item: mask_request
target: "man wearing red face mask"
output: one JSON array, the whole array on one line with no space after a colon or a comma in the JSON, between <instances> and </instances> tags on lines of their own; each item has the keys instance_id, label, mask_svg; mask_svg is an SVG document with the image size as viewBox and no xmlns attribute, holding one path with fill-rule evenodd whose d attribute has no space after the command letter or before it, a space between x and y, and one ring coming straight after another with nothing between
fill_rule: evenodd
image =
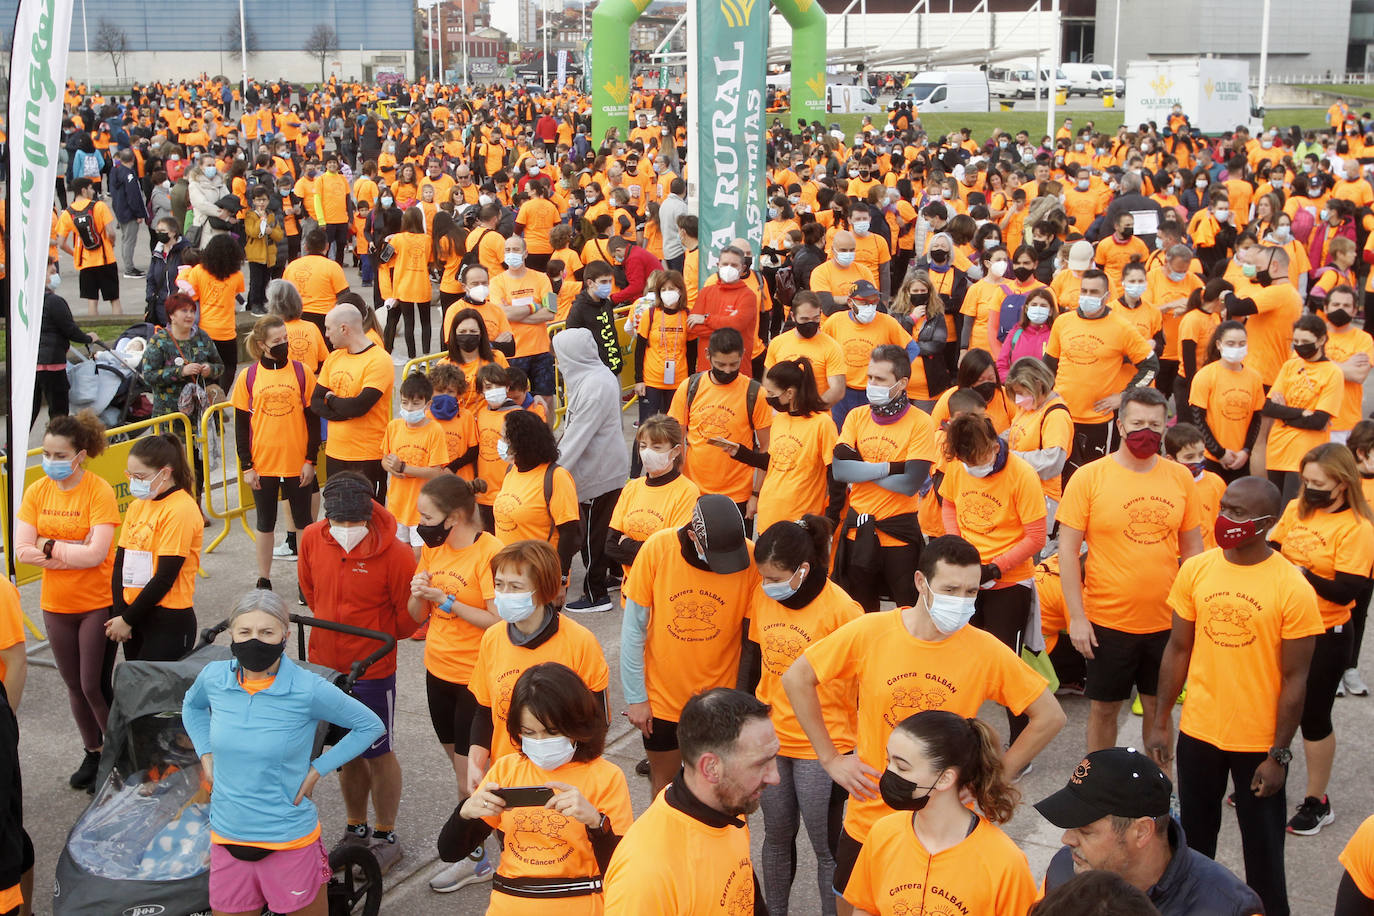
<instances>
[{"instance_id":1,"label":"man wearing red face mask","mask_svg":"<svg viewBox=\"0 0 1374 916\"><path fill-rule=\"evenodd\" d=\"M1306 681L1317 634L1324 632L1314 590L1300 570L1267 544L1265 534L1281 513L1281 494L1272 482L1250 476L1231 483L1222 497L1214 530L1219 548L1184 561L1167 600L1173 612L1172 630L1159 674L1159 696L1172 697L1189 684L1180 719L1176 752L1181 825L1189 847L1214 858L1228 781L1232 781L1247 883L1260 897L1269 916L1289 916L1283 850L1287 812L1285 790L1291 743L1302 716ZM1160 703L1145 743L1152 758L1166 770L1175 755L1170 704Z\"/></svg>"},{"instance_id":2,"label":"man wearing red face mask","mask_svg":"<svg viewBox=\"0 0 1374 916\"><path fill-rule=\"evenodd\" d=\"M1137 690L1144 710L1144 737L1147 744L1154 715L1160 661L1169 638L1170 614L1167 599L1178 562L1202 551L1200 502L1190 470L1159 455L1167 417L1166 397L1154 388L1129 388L1123 393L1116 421L1122 444L1116 451L1084 465L1066 484L1059 508L1061 578L1071 641L1088 662L1084 693L1091 702L1086 741L1088 753L1117 745L1117 719L1121 704ZM1080 577L1080 547L1086 538L1094 558ZM1171 708L1177 691L1160 702Z\"/></svg>"}]
</instances>

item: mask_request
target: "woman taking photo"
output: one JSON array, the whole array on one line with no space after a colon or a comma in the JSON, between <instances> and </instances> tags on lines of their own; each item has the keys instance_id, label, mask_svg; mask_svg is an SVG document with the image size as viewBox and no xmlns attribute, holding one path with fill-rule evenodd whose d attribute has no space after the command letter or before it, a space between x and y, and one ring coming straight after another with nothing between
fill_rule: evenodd
<instances>
[{"instance_id":1,"label":"woman taking photo","mask_svg":"<svg viewBox=\"0 0 1374 916\"><path fill-rule=\"evenodd\" d=\"M510 736L520 731L507 720L511 695L505 691L511 679L543 661L556 661L572 669L595 696L597 707L607 716L605 693L610 673L598 640L588 629L562 613L564 591L559 572L558 557L551 546L542 540L526 540L505 546L491 561L497 612L505 625L491 626L482 636L470 686L477 703L471 735L466 791L474 793L493 761L517 749Z\"/></svg>"},{"instance_id":2,"label":"woman taking photo","mask_svg":"<svg viewBox=\"0 0 1374 916\"><path fill-rule=\"evenodd\" d=\"M230 660L208 662L186 693L181 710L185 728L202 763L204 781L213 785L210 804L211 844L209 886L210 906L215 916L256 914L266 907L274 912L321 916L327 914L328 853L321 841L319 816L311 796L320 778L362 754L385 731L379 718L367 707L315 673L303 669L284 652L290 636L289 616L283 600L270 591L256 590L242 596L229 614ZM321 720L348 730L341 739L317 758L310 760L318 727Z\"/></svg>"},{"instance_id":3,"label":"woman taking photo","mask_svg":"<svg viewBox=\"0 0 1374 916\"><path fill-rule=\"evenodd\" d=\"M528 410L513 410L506 414L498 452L509 465L492 505L496 537L506 545L528 539L545 540L558 552L563 578L567 577L572 559L579 551L583 538L579 505L573 479L567 470L557 465L558 449L552 431L543 419Z\"/></svg>"},{"instance_id":4,"label":"woman taking photo","mask_svg":"<svg viewBox=\"0 0 1374 916\"><path fill-rule=\"evenodd\" d=\"M403 214L400 231L385 240L394 248L394 257L379 266L378 281L388 310L384 333L385 347L389 352L393 349L398 326L404 318L407 352L410 360L429 352L432 320L431 300L432 290L428 271L431 242L425 231L423 213L419 207L412 207ZM415 322L417 310L420 318L422 349L417 353L415 343Z\"/></svg>"},{"instance_id":5,"label":"woman taking photo","mask_svg":"<svg viewBox=\"0 0 1374 916\"><path fill-rule=\"evenodd\" d=\"M1034 599L1033 570L1034 558L1046 542L1046 505L1039 475L1026 461L1010 453L1008 442L998 438L987 417L964 414L954 417L946 427L944 443L945 473L939 487L945 533L961 536L978 549L982 562L982 588L977 597L973 625L990 633L1019 655ZM1028 719L1008 714L1011 742L1015 742Z\"/></svg>"},{"instance_id":6,"label":"woman taking photo","mask_svg":"<svg viewBox=\"0 0 1374 916\"><path fill-rule=\"evenodd\" d=\"M677 419L657 413L640 424L635 440L635 448L643 469L643 476L636 476L626 483L613 511L607 536L606 557L622 564L626 577L639 550L650 535L661 529L680 527L688 522L700 493L699 487L681 473L685 449L685 433Z\"/></svg>"},{"instance_id":7,"label":"woman taking photo","mask_svg":"<svg viewBox=\"0 0 1374 916\"><path fill-rule=\"evenodd\" d=\"M1068 407L1054 389L1055 375L1040 359L1023 358L1013 363L1005 383L1005 389L1012 397L1017 411L1007 434L1007 443L1012 453L1030 465L1039 478L1047 509L1046 530L1052 530L1062 490L1062 472L1072 448L1073 426Z\"/></svg>"},{"instance_id":8,"label":"woman taking photo","mask_svg":"<svg viewBox=\"0 0 1374 916\"><path fill-rule=\"evenodd\" d=\"M255 542L258 576L256 588L270 590L278 501L288 502L295 531L302 531L313 522L311 505L316 460L320 443L320 422L307 408L316 383L315 375L301 363L290 358L290 338L282 318L270 314L258 319L246 342L247 353L256 360L235 381L230 399L235 413L236 447L243 480L253 491L258 536Z\"/></svg>"},{"instance_id":9,"label":"woman taking photo","mask_svg":"<svg viewBox=\"0 0 1374 916\"><path fill-rule=\"evenodd\" d=\"M1206 452L1205 467L1229 483L1249 474L1251 452L1259 435L1265 399L1261 377L1257 371L1244 365L1248 350L1245 324L1229 319L1217 327L1207 345L1204 365L1199 369L1190 386L1189 401L1193 422L1203 434Z\"/></svg>"},{"instance_id":10,"label":"woman taking photo","mask_svg":"<svg viewBox=\"0 0 1374 916\"><path fill-rule=\"evenodd\" d=\"M43 569L40 603L55 662L67 690L70 707L86 751L81 765L68 780L74 790L93 787L112 697L111 676L117 645L106 638L105 627L113 602L111 587L115 529L121 522L113 487L101 477L84 469L84 462L103 453L107 445L104 426L90 410L74 416L59 416L49 423L42 442L44 475L26 488L16 521L16 560Z\"/></svg>"},{"instance_id":11,"label":"woman taking photo","mask_svg":"<svg viewBox=\"0 0 1374 916\"><path fill-rule=\"evenodd\" d=\"M844 485L835 483L829 473L838 434L833 418L816 390L812 368L806 356L776 363L768 370L762 383L766 402L775 411L768 449L757 451L738 443L717 445L734 459L764 472L755 515L755 530L765 530L777 520L798 518L807 513L838 519L844 504Z\"/></svg>"},{"instance_id":12,"label":"woman taking photo","mask_svg":"<svg viewBox=\"0 0 1374 916\"><path fill-rule=\"evenodd\" d=\"M899 722L887 742L887 766L878 785L883 801L896 812L877 820L862 848L843 894L856 913L884 916L929 912L926 898L939 888L941 899L958 898L968 912L1014 916L1026 913L1036 898L1036 888L1025 855L997 825L1010 820L1020 796L1003 775L999 736L983 721L940 710L926 710ZM964 795L973 797L975 812L964 804Z\"/></svg>"},{"instance_id":13,"label":"woman taking photo","mask_svg":"<svg viewBox=\"0 0 1374 916\"><path fill-rule=\"evenodd\" d=\"M469 686L483 632L498 622L490 562L503 546L494 536L483 531L471 484L455 476L447 475L426 480L418 498L420 522L415 531L422 543L407 610L416 621L428 621L424 661L428 707L434 732L454 770L460 802L467 797L467 751L476 702ZM481 854L476 860L457 860L430 879L431 888L444 894L473 882L486 865ZM462 852L464 856L482 845L477 841Z\"/></svg>"},{"instance_id":14,"label":"woman taking photo","mask_svg":"<svg viewBox=\"0 0 1374 916\"><path fill-rule=\"evenodd\" d=\"M1281 489L1285 504L1297 495L1299 483L1299 462L1309 450L1329 440L1331 421L1339 411L1344 393L1344 378L1340 368L1325 356L1326 323L1316 315L1304 315L1293 324L1292 347L1295 355L1282 365L1262 409L1263 416L1270 421L1267 432L1261 432L1264 440L1264 465L1269 480Z\"/></svg>"},{"instance_id":15,"label":"woman taking photo","mask_svg":"<svg viewBox=\"0 0 1374 916\"><path fill-rule=\"evenodd\" d=\"M1045 286L1031 291L1025 298L1020 319L1009 333L996 359L997 373L1005 378L1014 363L1027 358L1042 359L1058 310L1055 303L1054 293Z\"/></svg>"},{"instance_id":16,"label":"woman taking photo","mask_svg":"<svg viewBox=\"0 0 1374 916\"><path fill-rule=\"evenodd\" d=\"M112 574L113 616L104 624L107 638L124 644L125 660L170 661L180 659L191 649L197 632L193 606L196 573L199 568L204 526L202 511L191 491L194 486L182 441L173 434L153 435L138 439L129 453L126 472L133 501L129 506L119 534Z\"/></svg>"},{"instance_id":17,"label":"woman taking photo","mask_svg":"<svg viewBox=\"0 0 1374 916\"><path fill-rule=\"evenodd\" d=\"M845 793L838 789L819 762L783 691L781 677L807 647L863 614L861 606L829 578L832 524L816 514L805 514L798 521L784 520L765 528L755 544L754 558L763 586L753 596L749 636L761 653L761 674L755 693L759 700L772 705L771 719L779 737L778 783L764 787L761 803L764 819L762 876L769 914L786 916L797 857L794 841L803 822L817 861L817 879L822 914L835 914L834 876L835 864L832 842L843 812ZM857 683L834 678L819 688L826 728L841 755L852 751L856 744Z\"/></svg>"},{"instance_id":18,"label":"woman taking photo","mask_svg":"<svg viewBox=\"0 0 1374 916\"><path fill-rule=\"evenodd\" d=\"M495 760L481 787L455 810L438 837L440 857L449 862L482 845L494 830L507 837L494 875L488 915L544 914L555 908L567 916L599 916L602 912L601 879L619 842L633 820L629 790L621 767L602 756L607 728L604 706L574 670L552 660L527 668L514 683L506 729L512 752ZM553 791L544 804L512 805L498 792L503 788L541 786ZM531 835L539 838L535 845L525 842ZM560 853L549 855L549 843Z\"/></svg>"},{"instance_id":19,"label":"woman taking photo","mask_svg":"<svg viewBox=\"0 0 1374 916\"><path fill-rule=\"evenodd\" d=\"M1308 672L1301 726L1307 775L1304 799L1287 826L1288 833L1312 836L1335 820L1327 793L1336 747L1331 715L1337 688L1341 684L1350 654L1350 625L1354 602L1367 592L1374 559L1374 513L1363 496L1361 478L1352 453L1341 443L1324 443L1307 452L1301 460L1298 498L1289 503L1268 538L1299 570L1315 591L1325 632L1317 636Z\"/></svg>"},{"instance_id":20,"label":"woman taking photo","mask_svg":"<svg viewBox=\"0 0 1374 916\"><path fill-rule=\"evenodd\" d=\"M493 364L502 368L509 366L505 355L493 349L482 314L475 309L465 307L458 310L453 317L452 329L448 336L448 360L462 371L467 381L466 390L460 402L461 408L467 411L476 411L483 400L482 392L476 381L477 373L482 367Z\"/></svg>"}]
</instances>

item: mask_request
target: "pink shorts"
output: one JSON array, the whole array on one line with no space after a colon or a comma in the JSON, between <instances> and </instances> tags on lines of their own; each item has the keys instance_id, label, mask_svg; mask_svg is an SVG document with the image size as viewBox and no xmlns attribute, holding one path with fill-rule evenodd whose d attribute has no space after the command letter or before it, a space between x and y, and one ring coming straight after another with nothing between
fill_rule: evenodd
<instances>
[{"instance_id":1,"label":"pink shorts","mask_svg":"<svg viewBox=\"0 0 1374 916\"><path fill-rule=\"evenodd\" d=\"M221 845L212 843L209 882L210 905L214 910L234 913L256 911L265 906L277 913L291 913L301 909L313 901L320 888L328 883L331 875L327 851L319 839L302 849L276 851L256 862L244 861L236 858Z\"/></svg>"}]
</instances>

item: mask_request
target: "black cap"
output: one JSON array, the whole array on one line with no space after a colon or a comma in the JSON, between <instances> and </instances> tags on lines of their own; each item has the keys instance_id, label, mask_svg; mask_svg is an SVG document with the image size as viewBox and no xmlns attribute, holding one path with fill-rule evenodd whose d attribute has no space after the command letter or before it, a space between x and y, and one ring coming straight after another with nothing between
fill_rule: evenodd
<instances>
[{"instance_id":1,"label":"black cap","mask_svg":"<svg viewBox=\"0 0 1374 916\"><path fill-rule=\"evenodd\" d=\"M746 542L743 520L736 504L726 496L718 494L708 494L700 497L695 505L691 521L691 527L712 571L718 574L725 575L741 572L748 567L750 560Z\"/></svg>"},{"instance_id":2,"label":"black cap","mask_svg":"<svg viewBox=\"0 0 1374 916\"><path fill-rule=\"evenodd\" d=\"M1113 747L1088 754L1077 766L1065 787L1034 805L1037 811L1051 823L1062 829L1082 828L1106 816L1131 817L1157 817L1169 813L1172 790L1171 781L1151 759L1133 748Z\"/></svg>"},{"instance_id":3,"label":"black cap","mask_svg":"<svg viewBox=\"0 0 1374 916\"><path fill-rule=\"evenodd\" d=\"M871 282L861 279L852 284L848 294L850 298L859 299L875 299L880 297L880 292Z\"/></svg>"}]
</instances>

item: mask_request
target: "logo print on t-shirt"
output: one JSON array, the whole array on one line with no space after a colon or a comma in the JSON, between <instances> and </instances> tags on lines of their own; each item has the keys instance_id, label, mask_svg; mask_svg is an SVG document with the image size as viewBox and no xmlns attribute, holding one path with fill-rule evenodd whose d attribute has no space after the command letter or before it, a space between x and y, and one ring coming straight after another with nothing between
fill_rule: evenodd
<instances>
[{"instance_id":1,"label":"logo print on t-shirt","mask_svg":"<svg viewBox=\"0 0 1374 916\"><path fill-rule=\"evenodd\" d=\"M695 593L689 592L686 597L673 600L673 616L668 626L668 631L679 639L691 642L713 640L720 632L720 628L714 623L714 614L721 609L721 604Z\"/></svg>"},{"instance_id":2,"label":"logo print on t-shirt","mask_svg":"<svg viewBox=\"0 0 1374 916\"><path fill-rule=\"evenodd\" d=\"M1251 395L1246 389L1232 388L1222 393L1220 401L1220 412L1225 419L1233 421L1248 421L1252 415L1253 405Z\"/></svg>"},{"instance_id":3,"label":"logo print on t-shirt","mask_svg":"<svg viewBox=\"0 0 1374 916\"><path fill-rule=\"evenodd\" d=\"M514 515L523 507L523 502L519 497L507 492L500 492L493 502L493 511L495 518L495 527L500 531L509 533L515 530Z\"/></svg>"},{"instance_id":4,"label":"logo print on t-shirt","mask_svg":"<svg viewBox=\"0 0 1374 916\"><path fill-rule=\"evenodd\" d=\"M964 912L943 901L930 901L925 894L906 894L894 901L892 911L895 916L964 916Z\"/></svg>"},{"instance_id":5,"label":"logo print on t-shirt","mask_svg":"<svg viewBox=\"0 0 1374 916\"><path fill-rule=\"evenodd\" d=\"M530 865L546 866L559 863L567 859L574 851L562 833L570 822L570 818L555 812L537 808L519 810L512 815L516 827L506 835L507 843L516 858Z\"/></svg>"},{"instance_id":6,"label":"logo print on t-shirt","mask_svg":"<svg viewBox=\"0 0 1374 916\"><path fill-rule=\"evenodd\" d=\"M869 358L873 348L872 342L865 338L851 338L843 342L844 357L847 365L853 367L868 366Z\"/></svg>"},{"instance_id":7,"label":"logo print on t-shirt","mask_svg":"<svg viewBox=\"0 0 1374 916\"><path fill-rule=\"evenodd\" d=\"M752 865L747 858L739 863L727 878L720 899L720 904L727 916L751 916L754 912L754 891Z\"/></svg>"},{"instance_id":8,"label":"logo print on t-shirt","mask_svg":"<svg viewBox=\"0 0 1374 916\"><path fill-rule=\"evenodd\" d=\"M770 457L770 468L775 472L784 472L794 470L802 450L802 444L797 437L790 435L784 435L772 439L768 450Z\"/></svg>"},{"instance_id":9,"label":"logo print on t-shirt","mask_svg":"<svg viewBox=\"0 0 1374 916\"><path fill-rule=\"evenodd\" d=\"M1095 334L1080 333L1070 336L1065 340L1063 350L1063 359L1073 364L1081 366L1092 366L1098 362L1106 343Z\"/></svg>"},{"instance_id":10,"label":"logo print on t-shirt","mask_svg":"<svg viewBox=\"0 0 1374 916\"><path fill-rule=\"evenodd\" d=\"M728 438L732 433L732 428L736 419L736 411L730 407L720 404L713 404L694 409L692 413L691 424L702 438Z\"/></svg>"},{"instance_id":11,"label":"logo print on t-shirt","mask_svg":"<svg viewBox=\"0 0 1374 916\"><path fill-rule=\"evenodd\" d=\"M1234 648L1246 646L1254 642L1256 638L1249 621L1258 609L1245 599L1225 592L1204 597L1207 617L1202 629L1216 646Z\"/></svg>"},{"instance_id":12,"label":"logo print on t-shirt","mask_svg":"<svg viewBox=\"0 0 1374 916\"><path fill-rule=\"evenodd\" d=\"M996 516L1001 507L1000 501L989 493L983 492L972 491L961 493L958 504L959 526L978 533L986 533L993 529Z\"/></svg>"},{"instance_id":13,"label":"logo print on t-shirt","mask_svg":"<svg viewBox=\"0 0 1374 916\"><path fill-rule=\"evenodd\" d=\"M1124 530L1125 535L1134 542L1144 545L1152 545L1163 541L1173 530L1170 520L1173 507L1157 497L1138 497L1127 502L1124 507L1129 520Z\"/></svg>"},{"instance_id":14,"label":"logo print on t-shirt","mask_svg":"<svg viewBox=\"0 0 1374 916\"><path fill-rule=\"evenodd\" d=\"M784 623L775 623L764 628L763 635L762 661L770 673L781 677L811 642L805 632L792 625Z\"/></svg>"},{"instance_id":15,"label":"logo print on t-shirt","mask_svg":"<svg viewBox=\"0 0 1374 916\"><path fill-rule=\"evenodd\" d=\"M940 686L931 686L924 688L913 685L897 686L893 691L891 703L884 717L888 725L894 728L904 720L920 712L942 708L949 699L947 692Z\"/></svg>"}]
</instances>

